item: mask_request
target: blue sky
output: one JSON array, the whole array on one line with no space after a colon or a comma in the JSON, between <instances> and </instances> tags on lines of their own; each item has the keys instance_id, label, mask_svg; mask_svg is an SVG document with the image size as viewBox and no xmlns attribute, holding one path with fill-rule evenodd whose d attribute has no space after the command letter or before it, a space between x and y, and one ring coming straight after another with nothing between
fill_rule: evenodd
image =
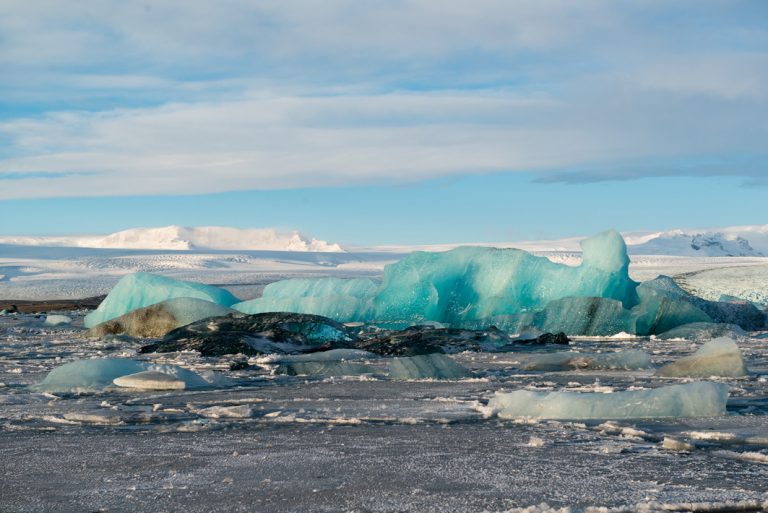
<instances>
[{"instance_id":1,"label":"blue sky","mask_svg":"<svg viewBox=\"0 0 768 513\"><path fill-rule=\"evenodd\" d=\"M768 3L761 1L490 1L258 1L68 2L27 0L4 5L0 27L0 234L104 233L135 226L204 225L295 228L325 239L351 244L501 241L586 234L606 228L641 230L768 223L768 145Z\"/></svg>"}]
</instances>

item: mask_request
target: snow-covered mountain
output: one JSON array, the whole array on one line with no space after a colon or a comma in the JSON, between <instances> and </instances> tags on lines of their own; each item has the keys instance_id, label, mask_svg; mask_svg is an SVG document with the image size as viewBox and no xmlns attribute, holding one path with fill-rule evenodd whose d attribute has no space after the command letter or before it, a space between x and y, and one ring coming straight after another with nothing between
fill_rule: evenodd
<instances>
[{"instance_id":1,"label":"snow-covered mountain","mask_svg":"<svg viewBox=\"0 0 768 513\"><path fill-rule=\"evenodd\" d=\"M755 225L724 228L712 230L678 230L640 234L624 234L630 254L690 256L768 256L768 225Z\"/></svg>"},{"instance_id":2,"label":"snow-covered mountain","mask_svg":"<svg viewBox=\"0 0 768 513\"><path fill-rule=\"evenodd\" d=\"M310 252L344 252L340 245L313 238L309 238L296 231L282 232L271 228L253 229L242 229L226 227L194 227L168 226L157 228L138 228L121 231L105 236L39 237L0 237L0 244L119 249L182 250L256 250Z\"/></svg>"}]
</instances>

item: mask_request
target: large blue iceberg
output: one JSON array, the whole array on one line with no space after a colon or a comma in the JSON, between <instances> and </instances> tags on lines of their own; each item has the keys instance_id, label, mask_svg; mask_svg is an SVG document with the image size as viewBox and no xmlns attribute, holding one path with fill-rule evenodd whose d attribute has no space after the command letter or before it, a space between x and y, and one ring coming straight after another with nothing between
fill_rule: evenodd
<instances>
[{"instance_id":1,"label":"large blue iceberg","mask_svg":"<svg viewBox=\"0 0 768 513\"><path fill-rule=\"evenodd\" d=\"M462 247L442 253L414 252L398 262L387 266L380 286L367 279L343 280L335 278L287 280L268 285L261 298L237 304L234 308L246 313L286 311L324 315L340 321L363 321L405 326L433 321L457 327L505 321L518 322L508 317L545 309L551 302L566 298L605 298L614 300L618 313L638 303L637 284L628 275L629 260L624 241L616 231L608 231L582 242L583 258L581 265L574 267L555 263L544 257L535 256L521 250L478 247Z\"/></svg>"},{"instance_id":2,"label":"large blue iceberg","mask_svg":"<svg viewBox=\"0 0 768 513\"><path fill-rule=\"evenodd\" d=\"M193 282L181 281L162 276L146 273L135 273L123 277L110 292L98 308L85 317L84 323L87 328L93 327L103 322L116 318L133 310L162 302L170 299L184 297L201 299L212 302L225 307L229 307L239 301L236 297L226 290L216 287Z\"/></svg>"},{"instance_id":3,"label":"large blue iceberg","mask_svg":"<svg viewBox=\"0 0 768 513\"><path fill-rule=\"evenodd\" d=\"M668 276L637 284L628 276L629 259L624 241L617 231L608 231L582 241L582 263L577 266L562 265L521 250L478 247L462 247L442 253L415 252L396 263L386 266L381 283L365 278L351 279L329 278L284 280L268 285L260 298L238 303L236 298L224 290L209 286L140 273L123 278L96 311L86 317L86 326L90 327L135 309L179 297L199 298L249 314L284 312L321 315L342 322L364 322L394 329L435 322L452 328L486 329L492 326L510 332L520 332L529 328L572 335L607 336L622 332L644 335L659 334L688 323L731 323L748 330L761 329L766 324L765 314L750 304L707 301L685 292Z\"/></svg>"}]
</instances>

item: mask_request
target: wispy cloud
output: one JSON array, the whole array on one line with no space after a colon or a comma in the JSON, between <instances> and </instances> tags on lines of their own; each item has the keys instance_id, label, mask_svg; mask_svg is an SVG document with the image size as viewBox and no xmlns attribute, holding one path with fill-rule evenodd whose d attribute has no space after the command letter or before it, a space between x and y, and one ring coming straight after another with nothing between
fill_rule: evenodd
<instances>
[{"instance_id":1,"label":"wispy cloud","mask_svg":"<svg viewBox=\"0 0 768 513\"><path fill-rule=\"evenodd\" d=\"M736 175L756 183L764 182L768 134L768 31L761 22L768 13L765 2L701 3L586 1L454 1L354 2L202 1L139 3L28 1L5 9L0 21L0 67L0 111L0 173L16 177L14 187L0 187L0 199L118 194L185 194L259 188L282 188L412 181L451 174L524 171L539 173L540 180L573 183L674 175Z\"/></svg>"}]
</instances>

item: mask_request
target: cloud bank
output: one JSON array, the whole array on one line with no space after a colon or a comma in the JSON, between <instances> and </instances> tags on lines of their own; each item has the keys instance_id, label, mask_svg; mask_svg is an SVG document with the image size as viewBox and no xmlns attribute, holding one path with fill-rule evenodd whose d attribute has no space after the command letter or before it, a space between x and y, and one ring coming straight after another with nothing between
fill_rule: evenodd
<instances>
[{"instance_id":1,"label":"cloud bank","mask_svg":"<svg viewBox=\"0 0 768 513\"><path fill-rule=\"evenodd\" d=\"M739 176L751 184L764 185L768 171L768 124L768 30L764 26L768 5L759 1L731 3L571 1L496 1L308 2L231 1L225 2L50 2L32 0L9 7L0 19L0 67L0 105L0 199L111 195L192 194L238 190L402 183L455 174L533 171L544 181L576 183L658 176Z\"/></svg>"}]
</instances>

